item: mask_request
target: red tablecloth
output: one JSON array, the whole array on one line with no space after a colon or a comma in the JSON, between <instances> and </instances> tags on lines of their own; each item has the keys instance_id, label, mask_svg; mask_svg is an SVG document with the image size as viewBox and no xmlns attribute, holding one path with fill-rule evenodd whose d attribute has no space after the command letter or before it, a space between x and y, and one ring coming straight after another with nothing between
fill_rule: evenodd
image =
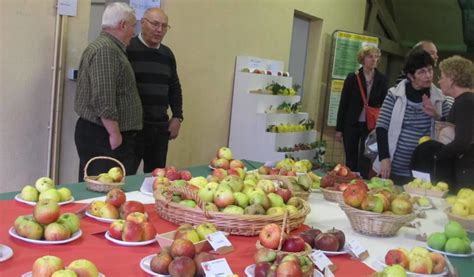
<instances>
[{"instance_id":1,"label":"red tablecloth","mask_svg":"<svg viewBox=\"0 0 474 277\"><path fill-rule=\"evenodd\" d=\"M38 245L25 242L12 237L8 233L8 229L13 226L14 220L21 215L32 214L34 208L10 199L6 201L0 201L0 244L6 244L14 250L14 256L5 262L0 263L0 276L17 276L30 271L34 261L39 257L45 255L54 255L60 257L66 265L74 259L85 258L95 263L99 270L107 276L150 276L141 270L139 263L142 258L159 251L159 244L153 244L148 246L132 247L120 246L106 240L103 233L93 234L106 229L108 224L99 222L85 216L81 221L82 237L72 242L62 245ZM247 265L254 263L253 258L257 237L229 236L230 240L234 246L235 251L224 255L234 273L245 277L244 270ZM374 271L358 260L352 260L348 255L344 255L330 258L337 267L335 276L349 276L353 277L369 275ZM161 219L155 211L153 205L146 205L147 211L158 232L161 233L174 230L177 226ZM67 205L61 207L61 212L76 212L85 205L76 203Z\"/></svg>"}]
</instances>

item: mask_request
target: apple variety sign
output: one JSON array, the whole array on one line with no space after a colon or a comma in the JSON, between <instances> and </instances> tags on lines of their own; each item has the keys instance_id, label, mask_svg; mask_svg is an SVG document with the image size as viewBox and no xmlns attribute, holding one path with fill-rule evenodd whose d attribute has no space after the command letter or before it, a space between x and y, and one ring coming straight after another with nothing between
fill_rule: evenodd
<instances>
[{"instance_id":1,"label":"apple variety sign","mask_svg":"<svg viewBox=\"0 0 474 277\"><path fill-rule=\"evenodd\" d=\"M233 272L231 271L230 267L225 258L220 258L222 259L218 259L206 262L201 263L201 265L204 271L206 277L207 276L232 276Z\"/></svg>"},{"instance_id":2,"label":"apple variety sign","mask_svg":"<svg viewBox=\"0 0 474 277\"><path fill-rule=\"evenodd\" d=\"M329 258L321 251L319 250L315 250L317 251L312 252L310 256L310 258L316 266L320 269L330 268L333 264Z\"/></svg>"},{"instance_id":3,"label":"apple variety sign","mask_svg":"<svg viewBox=\"0 0 474 277\"><path fill-rule=\"evenodd\" d=\"M352 239L348 241L348 245L350 252L354 254L355 256L360 258L363 259L367 258L368 254L368 252L366 248L362 246L360 242L359 241L355 239ZM364 254L365 253L367 254Z\"/></svg>"},{"instance_id":4,"label":"apple variety sign","mask_svg":"<svg viewBox=\"0 0 474 277\"><path fill-rule=\"evenodd\" d=\"M227 247L232 247L232 245L223 232L217 231L219 232L216 232L206 236L207 241L208 241L214 250L217 251L222 248Z\"/></svg>"}]
</instances>

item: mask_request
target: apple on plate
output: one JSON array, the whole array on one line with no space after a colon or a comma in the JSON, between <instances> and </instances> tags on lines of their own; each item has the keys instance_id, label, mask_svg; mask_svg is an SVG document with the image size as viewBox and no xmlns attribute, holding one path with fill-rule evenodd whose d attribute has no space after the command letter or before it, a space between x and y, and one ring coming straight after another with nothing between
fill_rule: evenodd
<instances>
[{"instance_id":1,"label":"apple on plate","mask_svg":"<svg viewBox=\"0 0 474 277\"><path fill-rule=\"evenodd\" d=\"M64 269L57 271L52 274L51 277L75 277L79 276L73 271L68 269Z\"/></svg>"},{"instance_id":2,"label":"apple on plate","mask_svg":"<svg viewBox=\"0 0 474 277\"><path fill-rule=\"evenodd\" d=\"M65 240L71 237L71 233L70 229L66 226L62 224L55 222L54 222L47 225L44 231L44 236L47 241L58 241Z\"/></svg>"},{"instance_id":3,"label":"apple on plate","mask_svg":"<svg viewBox=\"0 0 474 277\"><path fill-rule=\"evenodd\" d=\"M114 188L107 193L105 202L108 203L109 203L118 208L126 201L126 195L123 190L122 190L118 188Z\"/></svg>"},{"instance_id":4,"label":"apple on plate","mask_svg":"<svg viewBox=\"0 0 474 277\"><path fill-rule=\"evenodd\" d=\"M61 198L61 196L57 189L56 188L52 188L50 189L49 189L40 193L39 196L39 200L48 199L50 199L57 202L60 202Z\"/></svg>"},{"instance_id":5,"label":"apple on plate","mask_svg":"<svg viewBox=\"0 0 474 277\"><path fill-rule=\"evenodd\" d=\"M279 244L282 231L280 227L276 224L272 223L268 224L263 227L259 234L259 239L261 244L265 247L271 249L277 249Z\"/></svg>"},{"instance_id":6,"label":"apple on plate","mask_svg":"<svg viewBox=\"0 0 474 277\"><path fill-rule=\"evenodd\" d=\"M93 200L90 204L87 210L91 215L96 216L100 216L99 212L102 207L105 206L105 201L99 200Z\"/></svg>"},{"instance_id":7,"label":"apple on plate","mask_svg":"<svg viewBox=\"0 0 474 277\"><path fill-rule=\"evenodd\" d=\"M233 169L234 168L243 168L241 169L245 168L245 167L244 163L241 160L235 159L231 161L229 166Z\"/></svg>"},{"instance_id":8,"label":"apple on plate","mask_svg":"<svg viewBox=\"0 0 474 277\"><path fill-rule=\"evenodd\" d=\"M283 251L290 252L300 252L305 250L306 244L304 240L300 237L298 236L291 236L287 238L283 244L282 249Z\"/></svg>"},{"instance_id":9,"label":"apple on plate","mask_svg":"<svg viewBox=\"0 0 474 277\"><path fill-rule=\"evenodd\" d=\"M444 249L447 239L446 234L443 232L436 232L431 234L430 234L427 241L428 246L432 248L437 250L444 251Z\"/></svg>"},{"instance_id":10,"label":"apple on plate","mask_svg":"<svg viewBox=\"0 0 474 277\"><path fill-rule=\"evenodd\" d=\"M32 272L32 276L50 276L55 272L64 269L64 265L62 260L58 257L50 255L46 255L36 259L33 265Z\"/></svg>"},{"instance_id":11,"label":"apple on plate","mask_svg":"<svg viewBox=\"0 0 474 277\"><path fill-rule=\"evenodd\" d=\"M115 239L120 240L122 240L122 233L124 228L125 222L125 220L121 219L117 219L119 220L114 220L109 226L108 231L110 236Z\"/></svg>"},{"instance_id":12,"label":"apple on plate","mask_svg":"<svg viewBox=\"0 0 474 277\"><path fill-rule=\"evenodd\" d=\"M36 188L40 193L47 190L55 187L55 185L52 179L48 177L42 177L38 179L37 179L35 183L35 186Z\"/></svg>"},{"instance_id":13,"label":"apple on plate","mask_svg":"<svg viewBox=\"0 0 474 277\"><path fill-rule=\"evenodd\" d=\"M35 221L32 215L23 215L25 216L20 216L15 220L14 224L14 228L18 235L22 236L23 237L35 240L40 240L43 236L44 230L42 226L43 225L41 225Z\"/></svg>"},{"instance_id":14,"label":"apple on plate","mask_svg":"<svg viewBox=\"0 0 474 277\"><path fill-rule=\"evenodd\" d=\"M125 220L128 221L134 222L138 224L141 224L147 221L147 217L144 213L140 212L133 212L128 214Z\"/></svg>"},{"instance_id":15,"label":"apple on plate","mask_svg":"<svg viewBox=\"0 0 474 277\"><path fill-rule=\"evenodd\" d=\"M34 187L30 185L26 185L21 191L20 198L26 201L37 202L38 200L39 194L38 190Z\"/></svg>"},{"instance_id":16,"label":"apple on plate","mask_svg":"<svg viewBox=\"0 0 474 277\"><path fill-rule=\"evenodd\" d=\"M59 220L58 218L57 222L62 224L69 228L72 234L79 230L80 228L80 218L74 213L67 212L60 215Z\"/></svg>"},{"instance_id":17,"label":"apple on plate","mask_svg":"<svg viewBox=\"0 0 474 277\"><path fill-rule=\"evenodd\" d=\"M414 255L410 257L408 270L414 273L423 274L431 274L433 269L433 263L431 258L429 255L423 256L425 255Z\"/></svg>"},{"instance_id":18,"label":"apple on plate","mask_svg":"<svg viewBox=\"0 0 474 277\"><path fill-rule=\"evenodd\" d=\"M467 234L463 226L457 222L455 221L449 221L448 224L446 224L444 229L446 236L448 239L453 238L463 238L467 236Z\"/></svg>"},{"instance_id":19,"label":"apple on plate","mask_svg":"<svg viewBox=\"0 0 474 277\"><path fill-rule=\"evenodd\" d=\"M153 177L165 177L166 175L166 169L164 168L156 168L151 172L153 173L151 173Z\"/></svg>"},{"instance_id":20,"label":"apple on plate","mask_svg":"<svg viewBox=\"0 0 474 277\"><path fill-rule=\"evenodd\" d=\"M193 276L195 275L197 270L196 265L193 259L187 256L180 256L175 258L174 258L172 262L170 263L168 269L171 277L172 276Z\"/></svg>"},{"instance_id":21,"label":"apple on plate","mask_svg":"<svg viewBox=\"0 0 474 277\"><path fill-rule=\"evenodd\" d=\"M143 230L142 225L132 221L125 221L122 234L122 240L128 242L140 242L143 236Z\"/></svg>"},{"instance_id":22,"label":"apple on plate","mask_svg":"<svg viewBox=\"0 0 474 277\"><path fill-rule=\"evenodd\" d=\"M169 265L173 260L173 258L167 253L162 252L164 253L160 253L152 258L150 262L150 268L153 272L164 275L169 275L169 273L168 269Z\"/></svg>"},{"instance_id":23,"label":"apple on plate","mask_svg":"<svg viewBox=\"0 0 474 277\"><path fill-rule=\"evenodd\" d=\"M216 168L220 168L226 170L228 170L230 165L229 160L222 158L220 158L215 161L215 166Z\"/></svg>"},{"instance_id":24,"label":"apple on plate","mask_svg":"<svg viewBox=\"0 0 474 277\"><path fill-rule=\"evenodd\" d=\"M327 251L332 251L334 252L339 250L340 249L339 242L338 238L333 234L329 233L320 233L314 240L314 244L315 248L320 250Z\"/></svg>"},{"instance_id":25,"label":"apple on plate","mask_svg":"<svg viewBox=\"0 0 474 277\"><path fill-rule=\"evenodd\" d=\"M260 262L256 262L254 272L254 277L266 277L272 265L270 262L262 261Z\"/></svg>"},{"instance_id":26,"label":"apple on plate","mask_svg":"<svg viewBox=\"0 0 474 277\"><path fill-rule=\"evenodd\" d=\"M194 260L197 269L196 271L196 275L194 276L200 277L204 277L205 275L205 273L203 267L200 265L204 262L206 262L211 261L215 259L211 254L204 252L200 252L195 255Z\"/></svg>"},{"instance_id":27,"label":"apple on plate","mask_svg":"<svg viewBox=\"0 0 474 277\"><path fill-rule=\"evenodd\" d=\"M60 202L64 202L70 200L72 198L72 194L71 190L65 187L62 187L57 190L60 195Z\"/></svg>"},{"instance_id":28,"label":"apple on plate","mask_svg":"<svg viewBox=\"0 0 474 277\"><path fill-rule=\"evenodd\" d=\"M105 205L99 209L99 217L109 219L118 219L119 217L119 213L118 208L113 205L110 203L105 203Z\"/></svg>"},{"instance_id":29,"label":"apple on plate","mask_svg":"<svg viewBox=\"0 0 474 277\"><path fill-rule=\"evenodd\" d=\"M391 249L386 253L385 258L385 264L390 265L398 264L402 266L404 268L408 268L409 264L409 260L407 255L402 251L399 249Z\"/></svg>"},{"instance_id":30,"label":"apple on plate","mask_svg":"<svg viewBox=\"0 0 474 277\"><path fill-rule=\"evenodd\" d=\"M154 226L151 222L146 222L142 223L142 231L143 229L141 241L146 241L154 239L157 233L156 234L156 230Z\"/></svg>"},{"instance_id":31,"label":"apple on plate","mask_svg":"<svg viewBox=\"0 0 474 277\"><path fill-rule=\"evenodd\" d=\"M59 218L60 214L60 211L59 206L57 201L54 201L49 199L45 199L37 202L36 206L35 206L33 214L34 218L38 223L43 224L47 224L51 223L55 221Z\"/></svg>"},{"instance_id":32,"label":"apple on plate","mask_svg":"<svg viewBox=\"0 0 474 277\"><path fill-rule=\"evenodd\" d=\"M78 276L83 277L81 276L88 277L96 277L100 274L95 264L89 260L85 259L79 259L71 262L66 268L67 269L74 271Z\"/></svg>"},{"instance_id":33,"label":"apple on plate","mask_svg":"<svg viewBox=\"0 0 474 277\"><path fill-rule=\"evenodd\" d=\"M140 202L132 200L126 202L120 206L119 212L120 214L120 218L125 219L127 218L128 214L135 212L138 212L145 213L145 209L144 205Z\"/></svg>"},{"instance_id":34,"label":"apple on plate","mask_svg":"<svg viewBox=\"0 0 474 277\"><path fill-rule=\"evenodd\" d=\"M337 238L339 243L339 247L338 251L340 251L344 248L345 244L345 235L343 231L336 229L333 226L333 228L327 231L326 233L333 234Z\"/></svg>"},{"instance_id":35,"label":"apple on plate","mask_svg":"<svg viewBox=\"0 0 474 277\"><path fill-rule=\"evenodd\" d=\"M172 242L170 252L171 250L171 256L174 258L182 256L186 256L192 259L193 259L196 253L196 249L192 241L191 241L187 239L177 238L179 239L176 239Z\"/></svg>"},{"instance_id":36,"label":"apple on plate","mask_svg":"<svg viewBox=\"0 0 474 277\"><path fill-rule=\"evenodd\" d=\"M122 169L119 167L113 167L109 169L107 173L113 180L113 182L121 182L124 176Z\"/></svg>"},{"instance_id":37,"label":"apple on plate","mask_svg":"<svg viewBox=\"0 0 474 277\"><path fill-rule=\"evenodd\" d=\"M432 273L435 274L439 274L443 272L445 268L446 264L446 261L444 257L439 253L431 252L430 255L430 257L433 263L433 268Z\"/></svg>"},{"instance_id":38,"label":"apple on plate","mask_svg":"<svg viewBox=\"0 0 474 277\"><path fill-rule=\"evenodd\" d=\"M226 147L221 147L217 152L217 157L220 158L228 160L232 160L232 152L230 148Z\"/></svg>"}]
</instances>

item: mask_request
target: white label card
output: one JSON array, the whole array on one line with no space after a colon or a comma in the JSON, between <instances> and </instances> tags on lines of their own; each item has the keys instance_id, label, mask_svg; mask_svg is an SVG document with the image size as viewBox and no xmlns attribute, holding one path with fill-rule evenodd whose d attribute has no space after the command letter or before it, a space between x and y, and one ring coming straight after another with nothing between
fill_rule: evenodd
<instances>
[{"instance_id":1,"label":"white label card","mask_svg":"<svg viewBox=\"0 0 474 277\"><path fill-rule=\"evenodd\" d=\"M322 270L322 269L329 268L329 266L333 264L329 258L321 251L319 250L315 250L317 251L312 252L309 257L318 268Z\"/></svg>"},{"instance_id":2,"label":"white label card","mask_svg":"<svg viewBox=\"0 0 474 277\"><path fill-rule=\"evenodd\" d=\"M324 277L333 277L335 276L333 272L331 271L329 267L326 267L324 271Z\"/></svg>"},{"instance_id":3,"label":"white label card","mask_svg":"<svg viewBox=\"0 0 474 277\"><path fill-rule=\"evenodd\" d=\"M149 177L145 177L141 187L142 187L142 191L149 192L149 193L153 193L153 184L156 178L156 177L151 176Z\"/></svg>"},{"instance_id":4,"label":"white label card","mask_svg":"<svg viewBox=\"0 0 474 277\"><path fill-rule=\"evenodd\" d=\"M361 244L358 240L354 239L352 239L348 241L348 245L350 250L354 255L358 257L359 256L363 253L367 251L367 249L361 245Z\"/></svg>"},{"instance_id":5,"label":"white label card","mask_svg":"<svg viewBox=\"0 0 474 277\"><path fill-rule=\"evenodd\" d=\"M205 276L210 277L221 277L232 276L233 274L225 258L220 258L222 259L218 259L206 262L201 263L201 265L205 273Z\"/></svg>"},{"instance_id":6,"label":"white label card","mask_svg":"<svg viewBox=\"0 0 474 277\"><path fill-rule=\"evenodd\" d=\"M232 245L223 232L219 231L217 232L216 232L206 236L207 241L208 241L214 250L216 251L221 248L229 246L233 246Z\"/></svg>"},{"instance_id":7,"label":"white label card","mask_svg":"<svg viewBox=\"0 0 474 277\"><path fill-rule=\"evenodd\" d=\"M421 172L413 170L412 169L412 174L414 178L422 179L429 182L431 181L430 176L430 174L428 173Z\"/></svg>"}]
</instances>

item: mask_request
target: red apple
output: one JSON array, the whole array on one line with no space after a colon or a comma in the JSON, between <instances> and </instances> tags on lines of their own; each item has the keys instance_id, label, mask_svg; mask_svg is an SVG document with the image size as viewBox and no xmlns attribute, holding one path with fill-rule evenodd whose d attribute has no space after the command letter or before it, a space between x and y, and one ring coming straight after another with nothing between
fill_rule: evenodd
<instances>
[{"instance_id":1,"label":"red apple","mask_svg":"<svg viewBox=\"0 0 474 277\"><path fill-rule=\"evenodd\" d=\"M52 276L53 273L59 270L60 270L64 269L64 265L62 260L59 257L47 255L48 256L43 256L35 260L32 270L32 276Z\"/></svg>"},{"instance_id":2,"label":"red apple","mask_svg":"<svg viewBox=\"0 0 474 277\"><path fill-rule=\"evenodd\" d=\"M195 274L197 269L196 270L196 265L193 259L187 256L179 256L181 257L177 257L170 263L168 268L170 276L190 277L194 277Z\"/></svg>"},{"instance_id":3,"label":"red apple","mask_svg":"<svg viewBox=\"0 0 474 277\"><path fill-rule=\"evenodd\" d=\"M228 160L221 158L219 158L215 163L216 168L221 168L225 170L229 169L230 164Z\"/></svg>"},{"instance_id":4,"label":"red apple","mask_svg":"<svg viewBox=\"0 0 474 277\"><path fill-rule=\"evenodd\" d=\"M196 249L194 245L190 240L186 239L175 239L171 245L171 256L174 258L181 256L186 256L192 259L195 255L196 253Z\"/></svg>"},{"instance_id":5,"label":"red apple","mask_svg":"<svg viewBox=\"0 0 474 277\"><path fill-rule=\"evenodd\" d=\"M221 181L227 177L228 175L227 171L221 168L215 168L212 173L212 176L216 177L218 181Z\"/></svg>"},{"instance_id":6,"label":"red apple","mask_svg":"<svg viewBox=\"0 0 474 277\"><path fill-rule=\"evenodd\" d=\"M194 261L196 265L197 269L196 276L199 277L204 277L205 275L205 273L201 265L204 262L211 261L215 259L212 255L206 252L201 252L197 254L196 254L194 258Z\"/></svg>"},{"instance_id":7,"label":"red apple","mask_svg":"<svg viewBox=\"0 0 474 277\"><path fill-rule=\"evenodd\" d=\"M334 227L328 231L327 232L327 233L335 235L338 240L339 244L339 248L338 251L342 250L344 248L345 244L345 234L341 230L335 229Z\"/></svg>"},{"instance_id":8,"label":"red apple","mask_svg":"<svg viewBox=\"0 0 474 277\"><path fill-rule=\"evenodd\" d=\"M260 243L265 247L271 249L277 249L279 244L280 238L282 232L281 227L276 224L272 223L264 226L260 232L259 237Z\"/></svg>"},{"instance_id":9,"label":"red apple","mask_svg":"<svg viewBox=\"0 0 474 277\"><path fill-rule=\"evenodd\" d=\"M125 220L128 221L134 222L138 224L141 224L147 221L147 218L145 214L140 212L133 212L128 214Z\"/></svg>"},{"instance_id":10,"label":"red apple","mask_svg":"<svg viewBox=\"0 0 474 277\"><path fill-rule=\"evenodd\" d=\"M286 175L287 176L296 176L297 175L296 172L292 171L288 171Z\"/></svg>"},{"instance_id":11,"label":"red apple","mask_svg":"<svg viewBox=\"0 0 474 277\"><path fill-rule=\"evenodd\" d=\"M433 252L430 252L430 257L432 260L433 264L433 268L432 273L434 274L438 274L443 272L445 268L446 264L446 262L445 258L441 254Z\"/></svg>"},{"instance_id":12,"label":"red apple","mask_svg":"<svg viewBox=\"0 0 474 277\"><path fill-rule=\"evenodd\" d=\"M353 207L358 208L360 207L363 200L367 195L367 191L362 188L362 187L358 185L354 185L350 184L343 193L344 202L349 205Z\"/></svg>"},{"instance_id":13,"label":"red apple","mask_svg":"<svg viewBox=\"0 0 474 277\"><path fill-rule=\"evenodd\" d=\"M126 201L126 196L123 190L116 188L113 189L107 193L105 202L113 205L118 208Z\"/></svg>"},{"instance_id":14,"label":"red apple","mask_svg":"<svg viewBox=\"0 0 474 277\"><path fill-rule=\"evenodd\" d=\"M152 171L152 176L157 177L165 177L166 175L166 169L164 168L157 168Z\"/></svg>"},{"instance_id":15,"label":"red apple","mask_svg":"<svg viewBox=\"0 0 474 277\"><path fill-rule=\"evenodd\" d=\"M335 181L334 177L330 176L331 175L327 175L323 177L322 177L320 181L320 186L321 188L325 188L332 187L334 185Z\"/></svg>"},{"instance_id":16,"label":"red apple","mask_svg":"<svg viewBox=\"0 0 474 277\"><path fill-rule=\"evenodd\" d=\"M244 169L245 167L245 165L241 160L235 159L230 162L229 166L231 169L236 168L240 168Z\"/></svg>"},{"instance_id":17,"label":"red apple","mask_svg":"<svg viewBox=\"0 0 474 277\"><path fill-rule=\"evenodd\" d=\"M132 201L127 201L121 206L119 210L120 214L120 218L125 219L127 218L128 214L132 213L133 212L138 212L145 213L145 208L143 204L137 201L130 200Z\"/></svg>"},{"instance_id":18,"label":"red apple","mask_svg":"<svg viewBox=\"0 0 474 277\"><path fill-rule=\"evenodd\" d=\"M179 172L173 171L167 171L166 176L169 180L170 181L180 180L181 178L181 174Z\"/></svg>"},{"instance_id":19,"label":"red apple","mask_svg":"<svg viewBox=\"0 0 474 277\"><path fill-rule=\"evenodd\" d=\"M164 275L169 275L169 271L168 269L169 265L173 260L173 258L167 253L161 253L155 256L154 256L150 262L150 269L154 272Z\"/></svg>"},{"instance_id":20,"label":"red apple","mask_svg":"<svg viewBox=\"0 0 474 277\"><path fill-rule=\"evenodd\" d=\"M292 196L292 194L290 190L282 188L277 188L275 192L276 193L282 197L284 202L287 203L288 201Z\"/></svg>"},{"instance_id":21,"label":"red apple","mask_svg":"<svg viewBox=\"0 0 474 277\"><path fill-rule=\"evenodd\" d=\"M216 168L216 162L219 158L216 157L214 158L210 161L210 166L214 168Z\"/></svg>"},{"instance_id":22,"label":"red apple","mask_svg":"<svg viewBox=\"0 0 474 277\"><path fill-rule=\"evenodd\" d=\"M60 215L60 211L58 203L56 201L49 199L44 199L38 201L34 209L34 210L33 214L35 221L41 224L48 224L54 222L58 219Z\"/></svg>"},{"instance_id":23,"label":"red apple","mask_svg":"<svg viewBox=\"0 0 474 277\"><path fill-rule=\"evenodd\" d=\"M108 229L109 235L113 238L117 239L118 240L122 240L122 234L125 222L125 220L119 219L114 221L110 224L110 225Z\"/></svg>"},{"instance_id":24,"label":"red apple","mask_svg":"<svg viewBox=\"0 0 474 277\"><path fill-rule=\"evenodd\" d=\"M54 222L47 225L44 231L44 236L47 241L57 241L64 240L68 239L71 235L71 233L70 229L66 226L65 225Z\"/></svg>"},{"instance_id":25,"label":"red apple","mask_svg":"<svg viewBox=\"0 0 474 277\"><path fill-rule=\"evenodd\" d=\"M254 277L266 277L269 270L272 264L268 262L257 262L255 266L254 275Z\"/></svg>"},{"instance_id":26,"label":"red apple","mask_svg":"<svg viewBox=\"0 0 474 277\"><path fill-rule=\"evenodd\" d=\"M129 221L125 221L123 230L122 235L122 239L123 241L132 242L137 242L141 241L143 232L142 225L135 222Z\"/></svg>"},{"instance_id":27,"label":"red apple","mask_svg":"<svg viewBox=\"0 0 474 277\"><path fill-rule=\"evenodd\" d=\"M392 249L388 251L385 256L385 264L390 265L398 264L407 269L409 265L409 260L405 253L398 249Z\"/></svg>"},{"instance_id":28,"label":"red apple","mask_svg":"<svg viewBox=\"0 0 474 277\"><path fill-rule=\"evenodd\" d=\"M179 171L181 179L187 181L189 181L192 177L192 175L190 171L186 170L181 170L183 171Z\"/></svg>"},{"instance_id":29,"label":"red apple","mask_svg":"<svg viewBox=\"0 0 474 277\"><path fill-rule=\"evenodd\" d=\"M213 201L218 208L224 208L235 203L235 198L231 190L220 190L220 191L216 191L215 195L214 193Z\"/></svg>"},{"instance_id":30,"label":"red apple","mask_svg":"<svg viewBox=\"0 0 474 277\"><path fill-rule=\"evenodd\" d=\"M143 224L142 222L142 227L143 231L142 236L142 241L146 241L154 239L156 235L156 230L154 226L151 222L144 222Z\"/></svg>"},{"instance_id":31,"label":"red apple","mask_svg":"<svg viewBox=\"0 0 474 277\"><path fill-rule=\"evenodd\" d=\"M350 185L346 183L340 183L336 185L336 187L339 191L343 191Z\"/></svg>"},{"instance_id":32,"label":"red apple","mask_svg":"<svg viewBox=\"0 0 474 277\"><path fill-rule=\"evenodd\" d=\"M341 166L337 172L338 175L341 176L347 176L349 174L350 170L351 169L349 169L345 166Z\"/></svg>"},{"instance_id":33,"label":"red apple","mask_svg":"<svg viewBox=\"0 0 474 277\"><path fill-rule=\"evenodd\" d=\"M301 237L297 236L289 236L285 241L282 247L282 250L288 252L300 252L305 250L305 242Z\"/></svg>"},{"instance_id":34,"label":"red apple","mask_svg":"<svg viewBox=\"0 0 474 277\"><path fill-rule=\"evenodd\" d=\"M279 175L280 171L280 169L276 168L271 168L270 172L269 174L274 176Z\"/></svg>"},{"instance_id":35,"label":"red apple","mask_svg":"<svg viewBox=\"0 0 474 277\"><path fill-rule=\"evenodd\" d=\"M283 276L300 277L302 276L302 272L300 267L299 262L291 261L286 261L278 265L276 273L276 276Z\"/></svg>"},{"instance_id":36,"label":"red apple","mask_svg":"<svg viewBox=\"0 0 474 277\"><path fill-rule=\"evenodd\" d=\"M327 251L338 251L339 249L339 242L336 236L332 234L327 233L324 233L320 234L315 238L314 245L316 249Z\"/></svg>"}]
</instances>

